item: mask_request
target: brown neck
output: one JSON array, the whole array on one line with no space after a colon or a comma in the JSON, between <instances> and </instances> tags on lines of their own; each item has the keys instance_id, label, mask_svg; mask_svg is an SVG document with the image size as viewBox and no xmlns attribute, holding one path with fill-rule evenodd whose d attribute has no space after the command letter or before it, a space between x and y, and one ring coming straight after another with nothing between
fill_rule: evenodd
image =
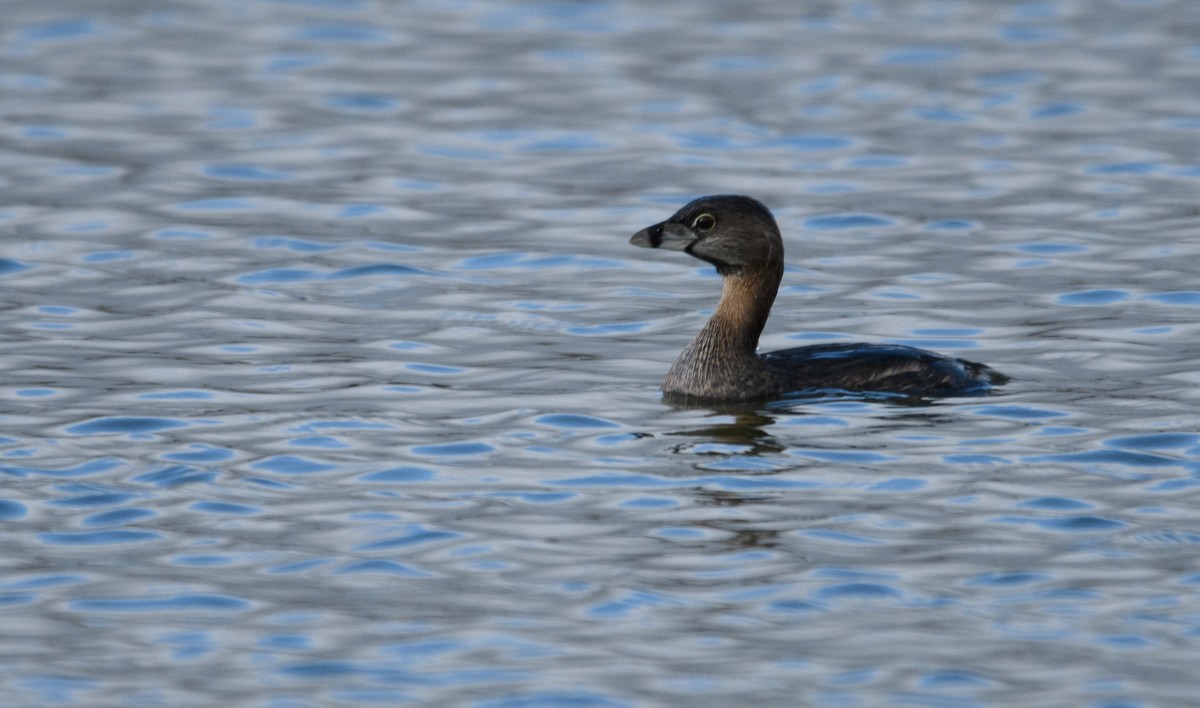
<instances>
[{"instance_id":1,"label":"brown neck","mask_svg":"<svg viewBox=\"0 0 1200 708\"><path fill-rule=\"evenodd\" d=\"M753 355L775 299L782 276L783 267L779 266L731 274L724 276L722 295L713 315L700 334L722 340L728 343L730 353Z\"/></svg>"}]
</instances>

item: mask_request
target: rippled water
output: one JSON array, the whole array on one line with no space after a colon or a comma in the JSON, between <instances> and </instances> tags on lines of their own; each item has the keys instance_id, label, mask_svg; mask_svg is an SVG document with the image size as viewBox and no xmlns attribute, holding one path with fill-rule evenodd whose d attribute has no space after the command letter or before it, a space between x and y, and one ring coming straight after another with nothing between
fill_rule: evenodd
<instances>
[{"instance_id":1,"label":"rippled water","mask_svg":"<svg viewBox=\"0 0 1200 708\"><path fill-rule=\"evenodd\" d=\"M0 684L6 705L832 705L1182 705L1195 700L1200 649L1200 344L1200 4L1168 1L693 3L280 0L147 3L13 0L0 23L0 322L0 470L4 552L0 575ZM701 262L628 247L627 236L702 193L749 192L777 210L790 264L764 348L827 340L907 342L984 361L1016 379L997 396L913 405L852 399L800 401L732 410L674 409L659 401L660 377L712 308L720 282Z\"/></svg>"}]
</instances>

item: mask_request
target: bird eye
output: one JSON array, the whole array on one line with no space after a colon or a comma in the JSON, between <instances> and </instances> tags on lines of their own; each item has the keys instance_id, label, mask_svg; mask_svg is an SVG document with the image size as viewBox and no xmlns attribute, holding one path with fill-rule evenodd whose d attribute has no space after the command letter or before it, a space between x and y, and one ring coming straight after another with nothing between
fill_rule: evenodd
<instances>
[{"instance_id":1,"label":"bird eye","mask_svg":"<svg viewBox=\"0 0 1200 708\"><path fill-rule=\"evenodd\" d=\"M716 225L716 220L711 214L705 213L695 218L692 225L693 229L700 231L711 231Z\"/></svg>"}]
</instances>

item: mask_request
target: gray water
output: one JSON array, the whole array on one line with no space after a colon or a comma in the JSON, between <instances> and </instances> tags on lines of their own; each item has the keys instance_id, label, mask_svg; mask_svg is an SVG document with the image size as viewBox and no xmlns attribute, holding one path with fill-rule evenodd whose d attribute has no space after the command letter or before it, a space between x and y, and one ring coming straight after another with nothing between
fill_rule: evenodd
<instances>
[{"instance_id":1,"label":"gray water","mask_svg":"<svg viewBox=\"0 0 1200 708\"><path fill-rule=\"evenodd\" d=\"M7 705L455 705L474 706L995 705L1156 706L1193 704L1200 689L1200 365L1200 4L1165 1L677 3L310 0L175 0L160 3L9 0L0 21L0 524L0 703ZM786 237L789 266L763 349L826 341L903 342L986 362L1015 379L995 396L918 402L812 398L729 410L671 408L659 399L660 377L715 304L720 279L699 260L628 247L628 236L702 193L750 193L773 207Z\"/></svg>"}]
</instances>

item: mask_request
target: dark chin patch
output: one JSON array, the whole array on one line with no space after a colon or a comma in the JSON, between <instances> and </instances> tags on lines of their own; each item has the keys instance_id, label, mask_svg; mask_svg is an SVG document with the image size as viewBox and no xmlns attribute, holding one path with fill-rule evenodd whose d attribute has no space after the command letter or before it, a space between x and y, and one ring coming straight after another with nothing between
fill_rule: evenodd
<instances>
[{"instance_id":1,"label":"dark chin patch","mask_svg":"<svg viewBox=\"0 0 1200 708\"><path fill-rule=\"evenodd\" d=\"M695 241L684 249L686 253L698 259L706 262L714 266L718 273L723 276L734 274L740 271L739 267L730 264L721 260L693 252Z\"/></svg>"},{"instance_id":2,"label":"dark chin patch","mask_svg":"<svg viewBox=\"0 0 1200 708\"><path fill-rule=\"evenodd\" d=\"M724 262L712 259L703 259L712 264L716 269L719 275L723 276L734 275L741 272L741 267L728 264Z\"/></svg>"}]
</instances>

